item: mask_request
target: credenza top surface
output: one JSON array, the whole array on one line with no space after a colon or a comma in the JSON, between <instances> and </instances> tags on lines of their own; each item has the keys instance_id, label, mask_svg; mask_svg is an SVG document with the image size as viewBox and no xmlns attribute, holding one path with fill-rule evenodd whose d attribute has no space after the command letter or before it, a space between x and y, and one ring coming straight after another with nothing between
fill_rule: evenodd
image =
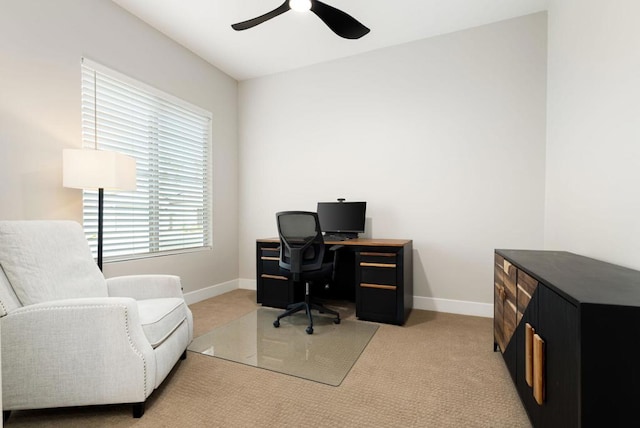
<instances>
[{"instance_id":1,"label":"credenza top surface","mask_svg":"<svg viewBox=\"0 0 640 428\"><path fill-rule=\"evenodd\" d=\"M497 249L496 252L530 275L559 292L575 304L601 304L625 306L640 306L640 271L635 270L568 252L558 251L514 250Z\"/></svg>"}]
</instances>

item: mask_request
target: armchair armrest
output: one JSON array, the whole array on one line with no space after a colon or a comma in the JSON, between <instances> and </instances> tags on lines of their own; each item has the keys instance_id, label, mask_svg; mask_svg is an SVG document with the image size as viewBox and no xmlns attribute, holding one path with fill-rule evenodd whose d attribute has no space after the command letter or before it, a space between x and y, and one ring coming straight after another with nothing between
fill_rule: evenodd
<instances>
[{"instance_id":1,"label":"armchair armrest","mask_svg":"<svg viewBox=\"0 0 640 428\"><path fill-rule=\"evenodd\" d=\"M158 298L177 297L184 298L180 281L180 277L172 275L128 275L116 277L106 279L109 296L114 297L130 297L139 300Z\"/></svg>"},{"instance_id":2,"label":"armchair armrest","mask_svg":"<svg viewBox=\"0 0 640 428\"><path fill-rule=\"evenodd\" d=\"M37 403L37 407L62 407L70 405L103 404L111 397L119 397L120 402L142 402L153 391L155 384L156 362L153 350L144 333L139 318L137 304L132 298L95 298L67 299L31 305L14 310L1 319L3 386L8 396L6 402L16 403L19 397L29 396L30 403L19 402L14 409L28 408ZM25 379L31 380L27 386Z\"/></svg>"}]
</instances>

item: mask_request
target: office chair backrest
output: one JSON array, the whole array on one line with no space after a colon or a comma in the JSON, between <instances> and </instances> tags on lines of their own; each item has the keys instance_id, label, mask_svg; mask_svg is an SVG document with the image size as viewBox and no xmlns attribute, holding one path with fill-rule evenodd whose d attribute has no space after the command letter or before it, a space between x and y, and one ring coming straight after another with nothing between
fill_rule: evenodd
<instances>
[{"instance_id":1,"label":"office chair backrest","mask_svg":"<svg viewBox=\"0 0 640 428\"><path fill-rule=\"evenodd\" d=\"M323 263L325 248L319 221L317 213L313 212L299 211L287 211L276 213L278 231L281 243L279 264L281 268L288 270L293 274L293 279L298 281L300 272L312 271L320 269Z\"/></svg>"}]
</instances>

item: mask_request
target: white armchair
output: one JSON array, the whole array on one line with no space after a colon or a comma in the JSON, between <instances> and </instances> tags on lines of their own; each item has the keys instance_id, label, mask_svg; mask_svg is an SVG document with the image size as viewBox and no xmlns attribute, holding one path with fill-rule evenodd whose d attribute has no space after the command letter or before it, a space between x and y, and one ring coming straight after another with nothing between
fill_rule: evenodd
<instances>
[{"instance_id":1,"label":"white armchair","mask_svg":"<svg viewBox=\"0 0 640 428\"><path fill-rule=\"evenodd\" d=\"M141 275L105 279L92 258L82 228L78 223L67 221L0 221L0 316L2 348L2 403L6 418L11 410L123 403L133 403L133 417L143 416L145 400L162 382L180 358L186 358L186 349L192 339L193 325L192 315L183 298L179 277L167 275Z\"/></svg>"}]
</instances>

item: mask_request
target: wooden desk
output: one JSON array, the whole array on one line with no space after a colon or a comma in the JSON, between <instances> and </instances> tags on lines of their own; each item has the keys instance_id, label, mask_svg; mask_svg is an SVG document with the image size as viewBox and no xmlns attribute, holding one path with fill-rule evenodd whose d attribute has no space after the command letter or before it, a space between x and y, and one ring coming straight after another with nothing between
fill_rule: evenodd
<instances>
[{"instance_id":1,"label":"wooden desk","mask_svg":"<svg viewBox=\"0 0 640 428\"><path fill-rule=\"evenodd\" d=\"M403 325L413 305L412 241L401 239L366 239L362 238L343 241L324 241L328 245L343 245L339 252L336 268L336 280L332 287L338 292L338 297L356 301L356 315L359 319ZM276 237L256 240L257 280L257 302L269 306L285 308L289 304L304 300L302 287L294 287L294 283L280 274L279 266L280 241Z\"/></svg>"}]
</instances>

